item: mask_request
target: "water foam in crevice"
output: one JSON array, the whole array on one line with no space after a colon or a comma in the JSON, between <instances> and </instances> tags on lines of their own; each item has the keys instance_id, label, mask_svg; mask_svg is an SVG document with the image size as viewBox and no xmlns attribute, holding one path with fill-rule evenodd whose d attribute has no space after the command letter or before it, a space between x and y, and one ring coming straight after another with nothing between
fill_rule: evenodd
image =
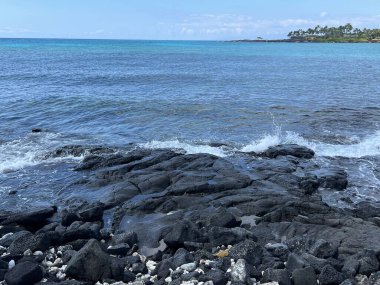
<instances>
[{"instance_id":1,"label":"water foam in crevice","mask_svg":"<svg viewBox=\"0 0 380 285\"><path fill-rule=\"evenodd\" d=\"M214 155L221 157L226 157L231 153L221 147L215 147L205 144L197 144L193 143L181 142L178 140L158 141L154 140L147 143L138 144L141 147L151 149L159 149L164 148L175 149L179 149L184 150L187 154L206 153Z\"/></svg>"}]
</instances>

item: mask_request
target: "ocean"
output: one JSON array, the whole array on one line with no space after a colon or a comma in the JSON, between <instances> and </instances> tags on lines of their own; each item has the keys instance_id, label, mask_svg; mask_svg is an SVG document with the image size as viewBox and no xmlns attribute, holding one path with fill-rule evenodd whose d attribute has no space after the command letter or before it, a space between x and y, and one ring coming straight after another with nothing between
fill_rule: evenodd
<instances>
[{"instance_id":1,"label":"ocean","mask_svg":"<svg viewBox=\"0 0 380 285\"><path fill-rule=\"evenodd\" d=\"M275 144L294 143L309 147L316 152L316 160L319 164L342 167L349 173L349 192L358 200L380 201L380 46L376 44L254 43L190 41L67 40L29 39L0 39L0 209L15 210L65 201L78 195L87 199L96 199L96 194L87 189L74 190L69 186L83 175L71 170L81 157L45 158L48 152L65 145L102 145L125 149L133 147L182 149L188 153L210 153L228 159L238 152L260 152ZM31 133L32 128L41 128L43 132ZM8 195L15 190L16 195Z\"/></svg>"}]
</instances>

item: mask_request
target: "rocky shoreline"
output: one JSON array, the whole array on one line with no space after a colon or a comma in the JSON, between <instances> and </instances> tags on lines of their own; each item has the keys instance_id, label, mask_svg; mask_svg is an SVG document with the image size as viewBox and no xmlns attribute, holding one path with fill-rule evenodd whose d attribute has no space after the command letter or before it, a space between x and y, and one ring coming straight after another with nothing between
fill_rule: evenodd
<instances>
[{"instance_id":1,"label":"rocky shoreline","mask_svg":"<svg viewBox=\"0 0 380 285\"><path fill-rule=\"evenodd\" d=\"M127 153L103 147L66 146L51 153L46 157L70 155L85 157L73 170L84 174L76 185L84 185L101 199L95 202L72 199L65 204L21 213L0 213L0 281L6 285L53 284L71 285L90 284L196 284L203 285L246 284L315 285L352 284L371 285L380 284L380 207L364 202L354 205L348 197L343 198L350 208L337 208L324 203L320 191L344 191L349 183L345 169L332 168L323 169L314 162L314 151L297 145L279 145L259 154L253 153L236 154L244 164L238 165L226 159L207 154L185 154L180 151L136 149Z\"/></svg>"}]
</instances>

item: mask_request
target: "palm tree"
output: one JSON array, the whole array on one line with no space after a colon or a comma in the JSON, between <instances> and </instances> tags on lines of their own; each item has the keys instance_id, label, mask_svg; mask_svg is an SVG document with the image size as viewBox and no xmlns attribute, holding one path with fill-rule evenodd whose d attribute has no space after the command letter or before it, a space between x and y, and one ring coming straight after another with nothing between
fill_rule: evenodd
<instances>
[{"instance_id":1,"label":"palm tree","mask_svg":"<svg viewBox=\"0 0 380 285\"><path fill-rule=\"evenodd\" d=\"M344 35L351 35L351 33L353 29L352 25L349 23L347 23L344 27Z\"/></svg>"},{"instance_id":2,"label":"palm tree","mask_svg":"<svg viewBox=\"0 0 380 285\"><path fill-rule=\"evenodd\" d=\"M318 36L320 36L321 30L321 26L317 25L314 30L314 34Z\"/></svg>"}]
</instances>

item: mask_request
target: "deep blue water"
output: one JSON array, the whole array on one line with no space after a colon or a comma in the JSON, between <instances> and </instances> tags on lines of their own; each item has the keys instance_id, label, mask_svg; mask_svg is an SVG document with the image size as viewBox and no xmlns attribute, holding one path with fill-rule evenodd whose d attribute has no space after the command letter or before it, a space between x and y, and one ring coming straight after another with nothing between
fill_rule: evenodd
<instances>
[{"instance_id":1,"label":"deep blue water","mask_svg":"<svg viewBox=\"0 0 380 285\"><path fill-rule=\"evenodd\" d=\"M352 171L363 178L371 176L366 192L376 196L379 186L378 165L372 161L380 155L380 44L321 44L255 43L148 41L0 39L0 175L3 192L41 176L48 194L52 185L47 181L60 179L58 174L47 177L39 158L48 150L58 146L75 143L124 146L129 143L136 143L146 147L181 147L190 152L208 152L225 156L236 150L259 151L271 145L284 142L293 142L313 147L321 159L327 156L351 158L354 166L360 161L362 170ZM228 150L207 146L211 142L222 142L229 145ZM40 134L31 134L31 129L38 127L47 131Z\"/></svg>"}]
</instances>

